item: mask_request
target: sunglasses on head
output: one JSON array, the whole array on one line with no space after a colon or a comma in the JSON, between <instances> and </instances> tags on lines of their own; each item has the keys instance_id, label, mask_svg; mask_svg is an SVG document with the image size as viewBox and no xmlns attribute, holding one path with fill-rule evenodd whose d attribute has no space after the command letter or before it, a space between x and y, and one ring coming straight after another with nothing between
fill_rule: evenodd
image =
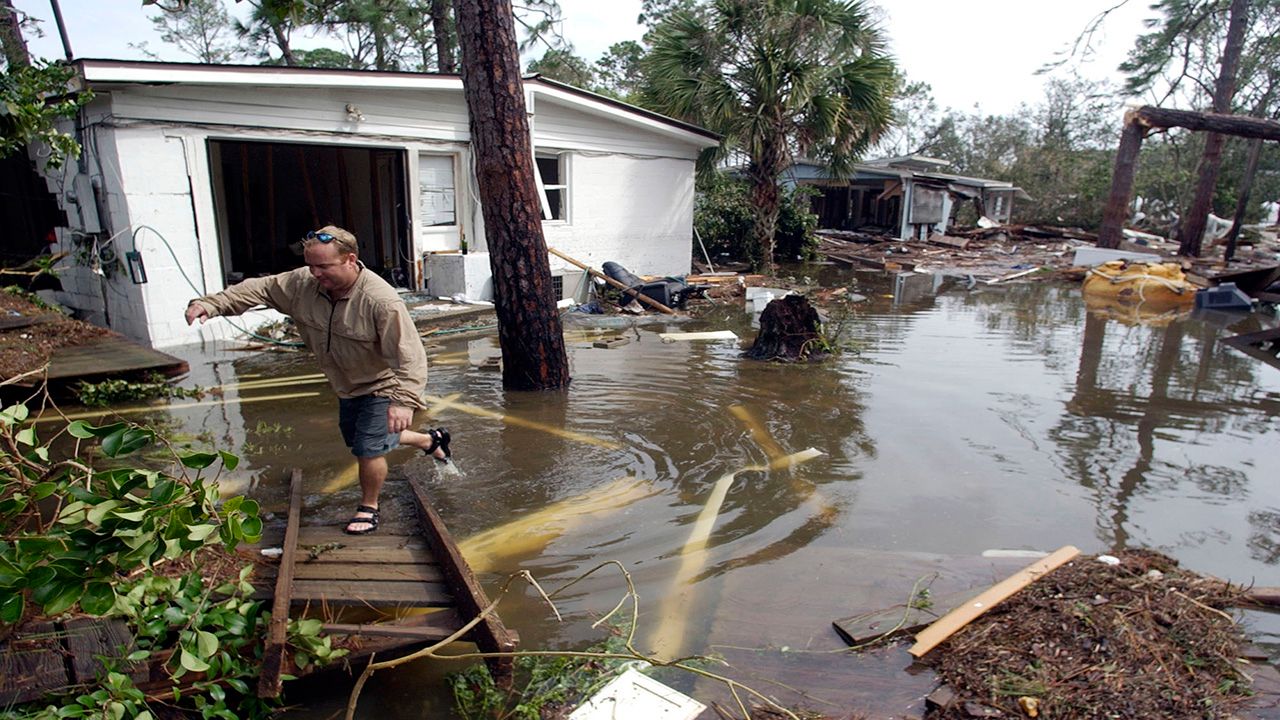
<instances>
[{"instance_id":1,"label":"sunglasses on head","mask_svg":"<svg viewBox=\"0 0 1280 720\"><path fill-rule=\"evenodd\" d=\"M322 243L326 244L334 241L337 239L334 235L324 232L309 231L306 236L306 240L317 240Z\"/></svg>"}]
</instances>

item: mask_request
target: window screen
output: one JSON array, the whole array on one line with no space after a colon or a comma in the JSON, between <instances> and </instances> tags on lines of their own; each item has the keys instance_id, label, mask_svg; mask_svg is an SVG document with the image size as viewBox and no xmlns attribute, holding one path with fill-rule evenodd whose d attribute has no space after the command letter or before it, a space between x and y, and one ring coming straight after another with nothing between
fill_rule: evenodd
<instances>
[{"instance_id":1,"label":"window screen","mask_svg":"<svg viewBox=\"0 0 1280 720\"><path fill-rule=\"evenodd\" d=\"M424 155L419 155L419 197L422 225L426 227L454 225L456 220L454 169L454 160L452 155Z\"/></svg>"}]
</instances>

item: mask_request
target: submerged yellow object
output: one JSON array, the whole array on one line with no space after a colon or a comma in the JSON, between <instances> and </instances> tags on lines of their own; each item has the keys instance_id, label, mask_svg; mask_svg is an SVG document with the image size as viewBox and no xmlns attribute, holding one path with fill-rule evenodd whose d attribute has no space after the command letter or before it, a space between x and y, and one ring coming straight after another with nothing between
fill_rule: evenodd
<instances>
[{"instance_id":1,"label":"submerged yellow object","mask_svg":"<svg viewBox=\"0 0 1280 720\"><path fill-rule=\"evenodd\" d=\"M737 474L750 470L761 471L794 466L825 454L813 447L776 459L765 466L754 465L724 474L718 479L698 516L680 553L680 563L671 589L665 596L658 614L658 621L651 645L652 651L670 660L678 658L683 650L692 597L692 582L706 565L708 557L705 552L709 538L728 492Z\"/></svg>"},{"instance_id":2,"label":"submerged yellow object","mask_svg":"<svg viewBox=\"0 0 1280 720\"><path fill-rule=\"evenodd\" d=\"M1193 305L1197 288L1187 280L1180 266L1174 263L1151 264L1131 263L1121 260L1114 260L1090 269L1082 287L1086 298L1108 299L1155 308L1174 308Z\"/></svg>"},{"instance_id":3,"label":"submerged yellow object","mask_svg":"<svg viewBox=\"0 0 1280 720\"><path fill-rule=\"evenodd\" d=\"M357 462L352 461L326 483L320 492L326 495L355 486L358 482L359 478L359 467Z\"/></svg>"},{"instance_id":4,"label":"submerged yellow object","mask_svg":"<svg viewBox=\"0 0 1280 720\"><path fill-rule=\"evenodd\" d=\"M433 418L443 409L454 409L475 416L498 420L506 424L525 427L556 435L574 441L617 450L622 446L615 442L529 420L516 416L496 412L465 403L457 402L458 393L446 397L424 396L424 400L429 403L428 416Z\"/></svg>"},{"instance_id":5,"label":"submerged yellow object","mask_svg":"<svg viewBox=\"0 0 1280 720\"><path fill-rule=\"evenodd\" d=\"M164 405L150 405L139 407L113 408L69 414L52 413L42 415L33 421L41 423L82 419L101 418L143 413L177 412L193 408L226 405L279 401L318 396L319 392L303 392L276 395L232 398L225 398L216 400Z\"/></svg>"},{"instance_id":6,"label":"submerged yellow object","mask_svg":"<svg viewBox=\"0 0 1280 720\"><path fill-rule=\"evenodd\" d=\"M745 425L754 440L772 461L783 457L786 453L765 427L748 408L742 405L736 404L729 407L729 411Z\"/></svg>"},{"instance_id":7,"label":"submerged yellow object","mask_svg":"<svg viewBox=\"0 0 1280 720\"><path fill-rule=\"evenodd\" d=\"M574 527L590 519L598 521L600 515L626 507L655 493L649 482L632 477L623 477L582 494L556 502L532 513L469 537L459 543L459 549L474 572L485 572L498 568L502 559L533 555Z\"/></svg>"}]
</instances>

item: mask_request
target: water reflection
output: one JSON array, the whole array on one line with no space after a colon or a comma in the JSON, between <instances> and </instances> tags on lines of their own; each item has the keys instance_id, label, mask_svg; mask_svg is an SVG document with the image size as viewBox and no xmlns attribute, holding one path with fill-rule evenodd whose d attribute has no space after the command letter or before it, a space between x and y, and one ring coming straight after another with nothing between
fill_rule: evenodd
<instances>
[{"instance_id":1,"label":"water reflection","mask_svg":"<svg viewBox=\"0 0 1280 720\"><path fill-rule=\"evenodd\" d=\"M530 569L551 588L610 558L629 568L641 596L644 627L671 589L690 528L718 480L729 472L814 446L826 455L790 470L739 472L728 491L696 574L689 579L688 649L712 646L739 607L794 597L844 593L847 585L878 582L852 565L833 572L826 559L849 551L974 555L994 547L1048 549L1073 543L1088 553L1141 545L1163 549L1194 569L1265 585L1280 585L1280 486L1266 477L1279 443L1280 374L1218 341L1272 322L1260 316L1167 316L1152 322L1085 306L1076 287L1044 284L992 286L912 274L890 277L823 269L810 272L868 297L845 325L845 340L857 349L821 366L779 366L742 361L735 342L661 343L657 332L730 329L750 339L750 316L728 304L684 324L649 318L632 327L593 329L575 318L566 325L574 382L565 393L503 393L500 374L475 365L498 352L492 338L442 342L430 374L429 393L523 421L518 425L442 405L431 423L451 428L460 476L434 475L432 488L440 513L460 540L535 515L546 508L563 508L573 521L487 546L484 580L493 583L520 568ZM334 400L321 385L316 398L211 407L185 418L193 430L246 450L247 466L262 478L260 493L270 508L281 508L286 467L301 465L308 482L308 520L340 522L350 512L355 490L319 491L351 463L334 429ZM598 575L579 585L558 605L569 621L560 625L533 591L503 601L503 620L519 629L526 647L580 645L598 636L589 621L612 608L625 586L618 576ZM315 372L306 356L240 357L228 352L209 364L207 355L189 354L199 384L232 383L245 376L286 377ZM742 588L741 577L816 577L823 567L824 584ZM431 462L403 451L391 458L397 474L432 473ZM630 345L595 349L591 341L605 334L629 337ZM544 431L547 426L602 441L595 444ZM252 386L231 392L250 397L273 391ZM819 633L838 614L810 620ZM279 424L290 434L262 432Z\"/></svg>"}]
</instances>

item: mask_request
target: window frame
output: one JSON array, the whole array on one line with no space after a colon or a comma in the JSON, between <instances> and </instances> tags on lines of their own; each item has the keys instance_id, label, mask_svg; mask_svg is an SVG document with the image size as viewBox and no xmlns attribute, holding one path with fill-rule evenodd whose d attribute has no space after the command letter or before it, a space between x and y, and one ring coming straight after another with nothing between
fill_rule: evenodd
<instances>
[{"instance_id":1,"label":"window frame","mask_svg":"<svg viewBox=\"0 0 1280 720\"><path fill-rule=\"evenodd\" d=\"M417 195L416 224L419 230L424 234L457 231L461 225L460 221L459 160L458 152L418 150L417 155L415 185ZM426 225L422 206L423 196L423 191L421 179L422 167L422 161L423 157L444 158L450 161L452 177L453 218L451 223Z\"/></svg>"},{"instance_id":2,"label":"window frame","mask_svg":"<svg viewBox=\"0 0 1280 720\"><path fill-rule=\"evenodd\" d=\"M542 212L542 220L544 224L570 224L572 207L571 200L570 153L567 151L534 149L534 166ZM538 160L556 160L558 174L557 183L549 184L545 182ZM560 203L560 217L552 217L550 198L551 192L559 193Z\"/></svg>"}]
</instances>

